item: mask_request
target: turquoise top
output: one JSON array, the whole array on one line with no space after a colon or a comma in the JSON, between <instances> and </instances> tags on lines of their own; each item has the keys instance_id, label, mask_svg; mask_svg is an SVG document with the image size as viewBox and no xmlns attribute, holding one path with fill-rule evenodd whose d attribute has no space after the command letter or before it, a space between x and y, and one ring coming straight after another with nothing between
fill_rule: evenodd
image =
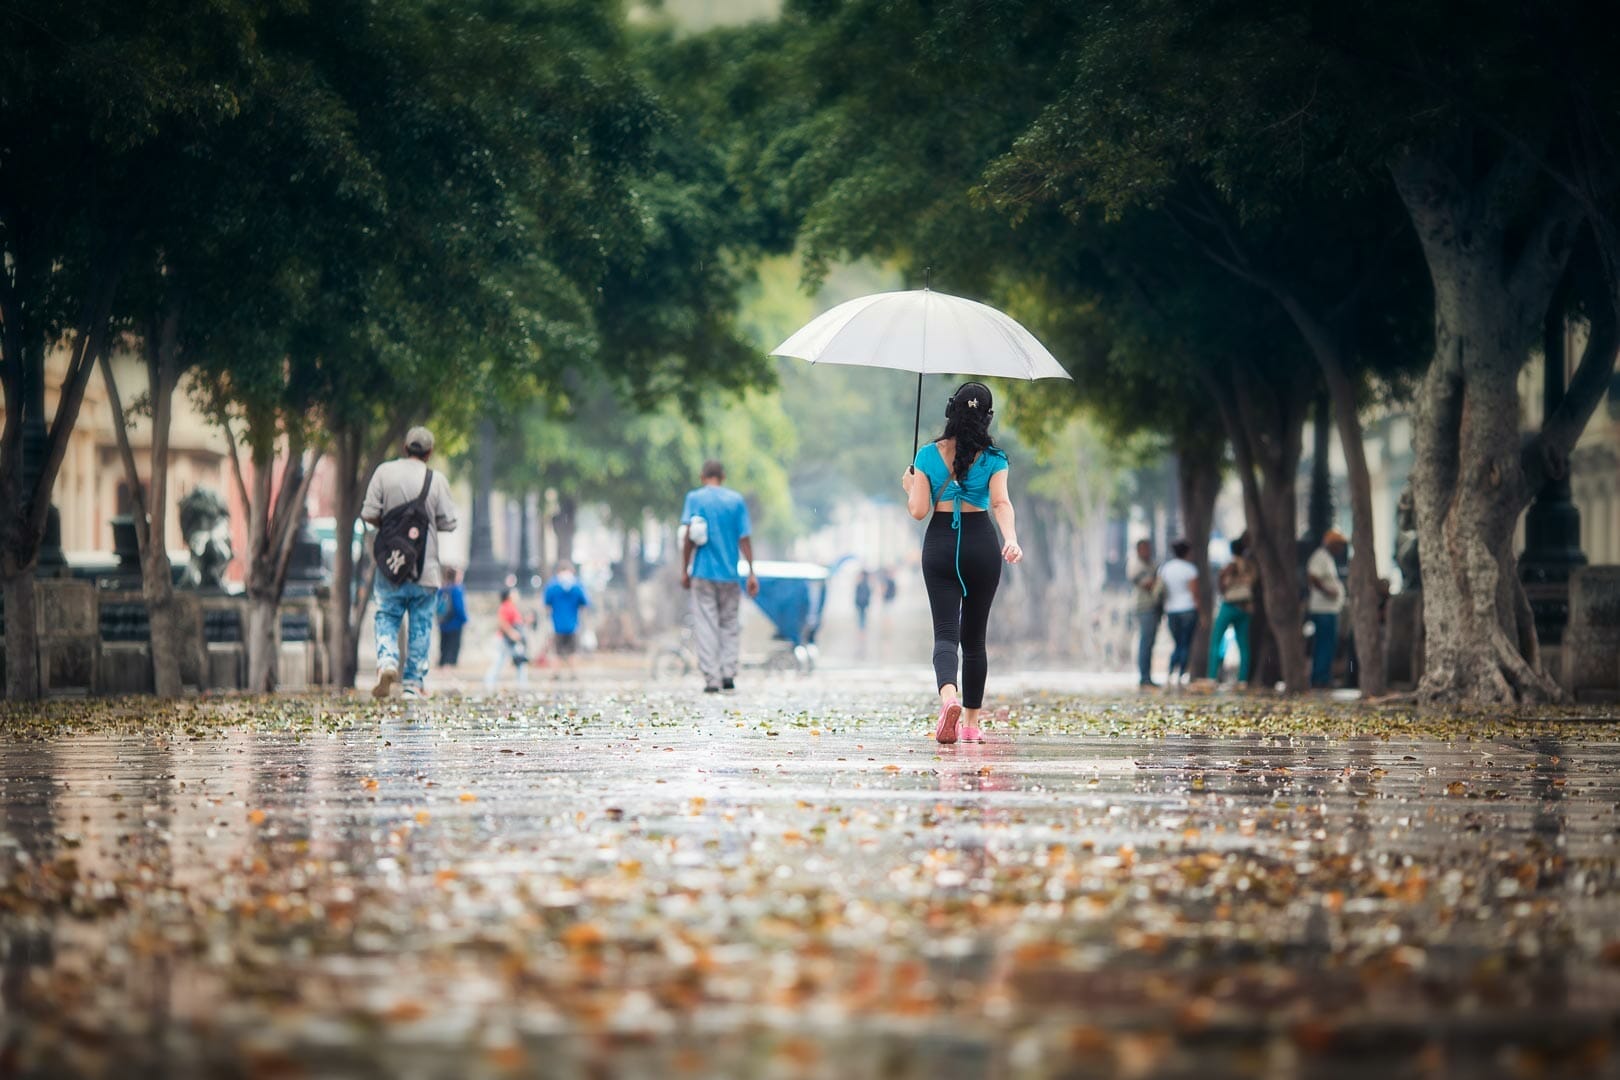
<instances>
[{"instance_id":1,"label":"turquoise top","mask_svg":"<svg viewBox=\"0 0 1620 1080\"><path fill-rule=\"evenodd\" d=\"M959 483L948 468L936 443L931 443L919 449L913 465L930 479L934 503L957 500L986 511L990 506L989 484L991 476L1008 468L1008 459L1000 448L988 447L971 463L965 480Z\"/></svg>"},{"instance_id":2,"label":"turquoise top","mask_svg":"<svg viewBox=\"0 0 1620 1080\"><path fill-rule=\"evenodd\" d=\"M960 572L961 507L964 502L985 511L990 506L989 483L993 475L1008 468L1008 461L1004 452L996 447L987 447L969 466L966 478L959 482L947 466L936 442L919 449L914 461L914 467L929 478L934 502L953 501L951 528L957 532L956 569L964 597L968 594Z\"/></svg>"}]
</instances>

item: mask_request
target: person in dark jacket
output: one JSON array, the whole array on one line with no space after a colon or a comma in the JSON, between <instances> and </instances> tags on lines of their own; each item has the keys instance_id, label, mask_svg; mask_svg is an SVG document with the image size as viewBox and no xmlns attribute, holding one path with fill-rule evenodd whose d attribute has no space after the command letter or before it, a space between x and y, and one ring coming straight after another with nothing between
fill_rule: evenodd
<instances>
[{"instance_id":1,"label":"person in dark jacket","mask_svg":"<svg viewBox=\"0 0 1620 1080\"><path fill-rule=\"evenodd\" d=\"M856 586L854 599L857 612L859 630L865 631L867 624L867 616L872 597L871 575L868 571L862 570Z\"/></svg>"}]
</instances>

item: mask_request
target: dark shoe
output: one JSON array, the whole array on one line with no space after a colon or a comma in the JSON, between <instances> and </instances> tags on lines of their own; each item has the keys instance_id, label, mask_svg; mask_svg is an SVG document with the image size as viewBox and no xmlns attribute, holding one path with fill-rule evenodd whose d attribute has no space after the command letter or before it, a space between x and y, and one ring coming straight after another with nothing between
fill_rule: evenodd
<instances>
[{"instance_id":1,"label":"dark shoe","mask_svg":"<svg viewBox=\"0 0 1620 1080\"><path fill-rule=\"evenodd\" d=\"M721 688L714 686L705 686L703 692L707 694L719 693Z\"/></svg>"},{"instance_id":2,"label":"dark shoe","mask_svg":"<svg viewBox=\"0 0 1620 1080\"><path fill-rule=\"evenodd\" d=\"M1151 688L1155 689L1159 688L1159 684L1150 680L1144 680L1139 682L1139 687L1144 689Z\"/></svg>"},{"instance_id":3,"label":"dark shoe","mask_svg":"<svg viewBox=\"0 0 1620 1080\"><path fill-rule=\"evenodd\" d=\"M730 678L723 679L721 689L725 691L734 691L736 687L734 679Z\"/></svg>"}]
</instances>

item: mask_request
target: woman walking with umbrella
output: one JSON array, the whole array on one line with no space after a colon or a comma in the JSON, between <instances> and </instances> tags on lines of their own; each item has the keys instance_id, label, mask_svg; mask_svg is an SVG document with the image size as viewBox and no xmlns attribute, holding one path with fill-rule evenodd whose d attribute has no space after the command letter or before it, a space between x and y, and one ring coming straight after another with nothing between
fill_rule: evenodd
<instances>
[{"instance_id":1,"label":"woman walking with umbrella","mask_svg":"<svg viewBox=\"0 0 1620 1080\"><path fill-rule=\"evenodd\" d=\"M1072 377L1041 343L1013 318L985 304L925 289L880 293L849 300L816 317L772 351L774 355L800 358L810 363L899 369L918 373L913 465L903 480L910 511L917 520L935 514L926 534L922 562L935 629L934 663L942 702L936 736L941 743L956 742L959 722L965 739L978 739L978 719L987 667L985 635L990 605L1000 579L1000 559L1015 564L1022 554L1016 540L1014 512L1007 494L1006 458L989 437L992 398L988 388L977 382L962 385L947 404L945 430L939 439L918 450L924 375L953 374L1028 380ZM957 645L962 651L961 683L957 681ZM1002 528L1000 548L990 517Z\"/></svg>"},{"instance_id":2,"label":"woman walking with umbrella","mask_svg":"<svg viewBox=\"0 0 1620 1080\"><path fill-rule=\"evenodd\" d=\"M1015 565L1023 556L1016 537L1015 514L1007 490L1008 459L989 434L994 399L983 383L967 382L955 392L945 406L946 427L938 439L922 447L902 479L911 515L918 521L933 514L924 539L921 563L934 626L933 662L941 705L935 736L941 744L955 743L959 737L971 742L980 739L979 717L988 668L986 641L989 612L1000 581L1002 560ZM958 682L958 648L961 653L961 678ZM1000 542L989 518L1000 528Z\"/></svg>"}]
</instances>

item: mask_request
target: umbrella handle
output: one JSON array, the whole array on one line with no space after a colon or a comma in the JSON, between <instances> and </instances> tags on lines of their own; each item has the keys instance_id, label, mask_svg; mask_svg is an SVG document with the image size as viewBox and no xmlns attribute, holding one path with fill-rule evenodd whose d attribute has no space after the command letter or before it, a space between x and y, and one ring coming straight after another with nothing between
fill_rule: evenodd
<instances>
[{"instance_id":1,"label":"umbrella handle","mask_svg":"<svg viewBox=\"0 0 1620 1080\"><path fill-rule=\"evenodd\" d=\"M913 464L908 467L911 472L915 472L915 460L920 444L920 414L923 383L923 373L919 372L916 399L916 410L914 424Z\"/></svg>"}]
</instances>

